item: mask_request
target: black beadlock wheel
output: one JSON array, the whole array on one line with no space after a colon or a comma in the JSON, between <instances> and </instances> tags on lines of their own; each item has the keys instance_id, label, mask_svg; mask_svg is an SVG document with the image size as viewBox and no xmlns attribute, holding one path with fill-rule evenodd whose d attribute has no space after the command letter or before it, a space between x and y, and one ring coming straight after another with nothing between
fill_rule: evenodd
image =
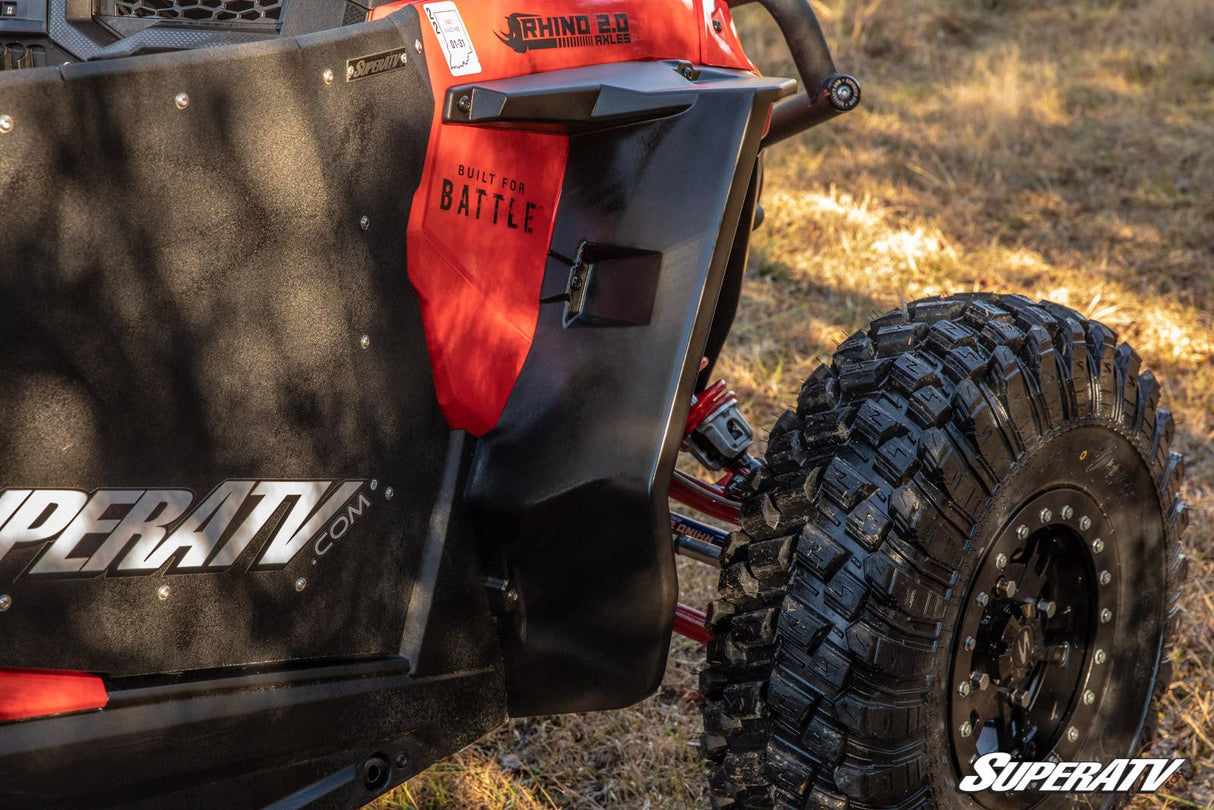
<instances>
[{"instance_id":1,"label":"black beadlock wheel","mask_svg":"<svg viewBox=\"0 0 1214 810\"><path fill-rule=\"evenodd\" d=\"M1026 760L1110 760L1136 754L1150 732L1153 702L1170 681L1170 648L1185 565L1179 539L1188 518L1179 494L1183 460L1169 451L1174 426L1154 377L1110 329L1061 306L1014 296L974 294L920 301L882 317L838 346L831 366L820 366L802 387L795 412L786 412L771 431L764 470L743 502L741 525L723 550L719 594L708 612L711 640L700 685L705 698L703 747L714 808L1094 807L1120 803L1127 796L1021 793L962 794L957 786L977 756L998 751Z\"/></svg>"}]
</instances>

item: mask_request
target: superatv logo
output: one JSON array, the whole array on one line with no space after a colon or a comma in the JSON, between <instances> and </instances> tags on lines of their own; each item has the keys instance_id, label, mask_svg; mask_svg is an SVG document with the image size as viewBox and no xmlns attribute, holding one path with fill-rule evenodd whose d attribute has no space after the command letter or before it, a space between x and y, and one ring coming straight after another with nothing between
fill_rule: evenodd
<instances>
[{"instance_id":1,"label":"superatv logo","mask_svg":"<svg viewBox=\"0 0 1214 810\"><path fill-rule=\"evenodd\" d=\"M261 548L251 569L260 570L284 568L309 542L318 556L327 553L371 504L360 480L335 481L329 480L284 481L226 480L198 502L189 489L100 489L91 493L65 489L8 489L0 492L0 562L14 550L37 545L45 546L23 576L95 576L107 571L118 574L151 574L163 568L175 572L214 572L231 567L249 547Z\"/></svg>"},{"instance_id":2,"label":"superatv logo","mask_svg":"<svg viewBox=\"0 0 1214 810\"><path fill-rule=\"evenodd\" d=\"M522 53L535 49L622 45L632 42L628 14L623 12L583 14L561 16L543 16L518 13L506 17L507 31L496 34L500 40L517 52Z\"/></svg>"},{"instance_id":3,"label":"superatv logo","mask_svg":"<svg viewBox=\"0 0 1214 810\"><path fill-rule=\"evenodd\" d=\"M1014 761L1007 753L989 753L974 761L975 774L962 778L959 787L962 792L978 792L982 791L1009 792L1030 790L1065 793L1126 792L1134 790L1145 793L1155 793L1183 764L1185 759L1116 759L1106 765L1096 762L1060 762Z\"/></svg>"},{"instance_id":4,"label":"superatv logo","mask_svg":"<svg viewBox=\"0 0 1214 810\"><path fill-rule=\"evenodd\" d=\"M406 62L406 49L402 48L346 61L346 81L354 81L380 74L403 67Z\"/></svg>"}]
</instances>

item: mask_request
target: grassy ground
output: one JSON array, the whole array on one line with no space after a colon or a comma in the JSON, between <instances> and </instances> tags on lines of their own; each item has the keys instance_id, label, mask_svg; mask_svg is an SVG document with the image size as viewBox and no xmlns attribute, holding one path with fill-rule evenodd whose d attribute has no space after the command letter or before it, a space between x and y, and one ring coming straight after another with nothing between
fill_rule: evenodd
<instances>
[{"instance_id":1,"label":"grassy ground","mask_svg":"<svg viewBox=\"0 0 1214 810\"><path fill-rule=\"evenodd\" d=\"M756 426L768 425L794 398L800 383L840 340L875 314L924 295L974 290L1016 291L1069 304L1109 325L1133 344L1161 380L1178 423L1176 448L1187 455L1192 520L1187 539L1191 570L1176 666L1153 756L1188 756L1193 767L1166 787L1167 796L1137 799L1141 807L1208 807L1214 805L1214 305L1214 3L1209 0L824 0L815 3L842 67L861 77L865 91L863 108L768 155L764 225L756 236L740 317L720 370L747 404ZM701 805L701 778L695 745L700 723L695 684L703 653L677 639L660 693L626 712L518 721L392 793L379 808L687 808ZM757 9L742 9L739 23L752 54L770 72L786 71L777 34ZM715 585L708 571L681 562L683 601L703 606Z\"/></svg>"}]
</instances>

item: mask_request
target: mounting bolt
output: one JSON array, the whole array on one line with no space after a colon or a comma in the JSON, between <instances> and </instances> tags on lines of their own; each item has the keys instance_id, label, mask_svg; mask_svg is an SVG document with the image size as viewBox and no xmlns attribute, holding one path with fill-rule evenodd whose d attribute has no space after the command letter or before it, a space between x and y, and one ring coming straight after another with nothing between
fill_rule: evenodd
<instances>
[{"instance_id":1,"label":"mounting bolt","mask_svg":"<svg viewBox=\"0 0 1214 810\"><path fill-rule=\"evenodd\" d=\"M971 685L969 681L963 681L958 684L958 691L961 696L964 697L968 696L971 692Z\"/></svg>"},{"instance_id":2,"label":"mounting bolt","mask_svg":"<svg viewBox=\"0 0 1214 810\"><path fill-rule=\"evenodd\" d=\"M1007 555L1002 553L999 553L996 558L995 562L996 566L1000 570L1004 570L1007 566L1009 562Z\"/></svg>"},{"instance_id":3,"label":"mounting bolt","mask_svg":"<svg viewBox=\"0 0 1214 810\"><path fill-rule=\"evenodd\" d=\"M1091 519L1085 515L1080 518L1079 525L1081 530L1086 531L1090 529L1092 524Z\"/></svg>"},{"instance_id":4,"label":"mounting bolt","mask_svg":"<svg viewBox=\"0 0 1214 810\"><path fill-rule=\"evenodd\" d=\"M976 688L980 691L984 691L990 686L990 676L985 672L975 671L971 673L971 681Z\"/></svg>"},{"instance_id":5,"label":"mounting bolt","mask_svg":"<svg viewBox=\"0 0 1214 810\"><path fill-rule=\"evenodd\" d=\"M584 284L583 278L579 275L573 275L570 279L569 285L572 290L580 290Z\"/></svg>"},{"instance_id":6,"label":"mounting bolt","mask_svg":"<svg viewBox=\"0 0 1214 810\"><path fill-rule=\"evenodd\" d=\"M1008 695L1008 699L1012 704L1021 708L1028 708L1031 702L1032 698L1030 691L1026 689L1013 689Z\"/></svg>"},{"instance_id":7,"label":"mounting bolt","mask_svg":"<svg viewBox=\"0 0 1214 810\"><path fill-rule=\"evenodd\" d=\"M720 20L714 19L712 22L713 30L718 33L722 32L723 28L723 24Z\"/></svg>"},{"instance_id":8,"label":"mounting bolt","mask_svg":"<svg viewBox=\"0 0 1214 810\"><path fill-rule=\"evenodd\" d=\"M969 738L973 732L972 724L968 721L964 721L959 728L960 735L964 738Z\"/></svg>"},{"instance_id":9,"label":"mounting bolt","mask_svg":"<svg viewBox=\"0 0 1214 810\"><path fill-rule=\"evenodd\" d=\"M683 68L682 74L688 81L693 80L694 76L694 71L689 65Z\"/></svg>"},{"instance_id":10,"label":"mounting bolt","mask_svg":"<svg viewBox=\"0 0 1214 810\"><path fill-rule=\"evenodd\" d=\"M416 53L421 54L423 50L423 46L420 40L415 39L414 46Z\"/></svg>"},{"instance_id":11,"label":"mounting bolt","mask_svg":"<svg viewBox=\"0 0 1214 810\"><path fill-rule=\"evenodd\" d=\"M353 79L355 73L355 69L353 65L348 65L346 71L346 76L348 82Z\"/></svg>"},{"instance_id":12,"label":"mounting bolt","mask_svg":"<svg viewBox=\"0 0 1214 810\"><path fill-rule=\"evenodd\" d=\"M1102 570L1099 575L1099 581L1101 585L1106 585L1110 584L1112 578L1111 573L1107 570Z\"/></svg>"},{"instance_id":13,"label":"mounting bolt","mask_svg":"<svg viewBox=\"0 0 1214 810\"><path fill-rule=\"evenodd\" d=\"M6 114L0 116L0 134L6 134L12 131L14 127L14 120L10 115Z\"/></svg>"},{"instance_id":14,"label":"mounting bolt","mask_svg":"<svg viewBox=\"0 0 1214 810\"><path fill-rule=\"evenodd\" d=\"M1079 738L1079 733L1078 729L1072 726L1068 728L1067 733L1067 739L1071 742L1076 742Z\"/></svg>"},{"instance_id":15,"label":"mounting bolt","mask_svg":"<svg viewBox=\"0 0 1214 810\"><path fill-rule=\"evenodd\" d=\"M1064 505L1061 511L1061 517L1065 520L1069 520L1073 517L1074 511L1070 505Z\"/></svg>"},{"instance_id":16,"label":"mounting bolt","mask_svg":"<svg viewBox=\"0 0 1214 810\"><path fill-rule=\"evenodd\" d=\"M1041 599L1036 602L1036 609L1040 612L1045 614L1047 618L1053 618L1056 612L1057 607L1055 602L1048 600Z\"/></svg>"},{"instance_id":17,"label":"mounting bolt","mask_svg":"<svg viewBox=\"0 0 1214 810\"><path fill-rule=\"evenodd\" d=\"M964 648L967 652L971 652L975 649L976 645L976 641L973 636L968 636L964 641Z\"/></svg>"},{"instance_id":18,"label":"mounting bolt","mask_svg":"<svg viewBox=\"0 0 1214 810\"><path fill-rule=\"evenodd\" d=\"M369 348L371 344L371 340L368 334L361 335L359 342L360 348L364 349L364 350ZM372 481L371 489L374 491L378 482Z\"/></svg>"},{"instance_id":19,"label":"mounting bolt","mask_svg":"<svg viewBox=\"0 0 1214 810\"><path fill-rule=\"evenodd\" d=\"M1096 699L1096 695L1094 691L1090 690L1086 690L1083 695L1083 703L1086 705L1092 705Z\"/></svg>"},{"instance_id":20,"label":"mounting bolt","mask_svg":"<svg viewBox=\"0 0 1214 810\"><path fill-rule=\"evenodd\" d=\"M472 101L469 95L462 95L458 101L458 106L459 110L465 113L469 113L471 109Z\"/></svg>"},{"instance_id":21,"label":"mounting bolt","mask_svg":"<svg viewBox=\"0 0 1214 810\"><path fill-rule=\"evenodd\" d=\"M1016 581L1000 577L994 588L995 595L1001 598L1013 598L1017 590Z\"/></svg>"},{"instance_id":22,"label":"mounting bolt","mask_svg":"<svg viewBox=\"0 0 1214 810\"><path fill-rule=\"evenodd\" d=\"M979 605L983 606L987 605L989 601L989 597L987 593L983 592L979 592L976 597L976 601Z\"/></svg>"},{"instance_id":23,"label":"mounting bolt","mask_svg":"<svg viewBox=\"0 0 1214 810\"><path fill-rule=\"evenodd\" d=\"M327 85L332 84L335 77L334 73L332 69L326 68L322 73L322 81Z\"/></svg>"},{"instance_id":24,"label":"mounting bolt","mask_svg":"<svg viewBox=\"0 0 1214 810\"><path fill-rule=\"evenodd\" d=\"M369 215L364 215L360 217L359 223L361 230L366 231L368 230L370 223Z\"/></svg>"},{"instance_id":25,"label":"mounting bolt","mask_svg":"<svg viewBox=\"0 0 1214 810\"><path fill-rule=\"evenodd\" d=\"M184 110L189 106L190 100L188 94L181 92L175 95L174 101L176 108L180 110Z\"/></svg>"},{"instance_id":26,"label":"mounting bolt","mask_svg":"<svg viewBox=\"0 0 1214 810\"><path fill-rule=\"evenodd\" d=\"M407 767L409 760L408 755L404 752L400 752L395 755L394 762L395 766L400 769Z\"/></svg>"},{"instance_id":27,"label":"mounting bolt","mask_svg":"<svg viewBox=\"0 0 1214 810\"><path fill-rule=\"evenodd\" d=\"M302 592L307 586L307 578L301 577L296 579L294 583L294 587L297 592Z\"/></svg>"},{"instance_id":28,"label":"mounting bolt","mask_svg":"<svg viewBox=\"0 0 1214 810\"><path fill-rule=\"evenodd\" d=\"M1104 550L1105 546L1104 541L1100 538L1096 538L1092 544L1092 548L1094 553L1100 553Z\"/></svg>"},{"instance_id":29,"label":"mounting bolt","mask_svg":"<svg viewBox=\"0 0 1214 810\"><path fill-rule=\"evenodd\" d=\"M1048 523L1053 519L1053 514L1051 510L1047 508L1042 509L1039 515L1040 521L1044 524Z\"/></svg>"},{"instance_id":30,"label":"mounting bolt","mask_svg":"<svg viewBox=\"0 0 1214 810\"><path fill-rule=\"evenodd\" d=\"M169 585L162 585L157 591L157 596L159 600L164 601L168 599L171 593L171 589Z\"/></svg>"},{"instance_id":31,"label":"mounting bolt","mask_svg":"<svg viewBox=\"0 0 1214 810\"><path fill-rule=\"evenodd\" d=\"M404 51L399 56L399 61L403 64L407 63L407 55Z\"/></svg>"},{"instance_id":32,"label":"mounting bolt","mask_svg":"<svg viewBox=\"0 0 1214 810\"><path fill-rule=\"evenodd\" d=\"M372 479L369 484L369 488L373 493L378 487L378 479ZM369 344L369 337L368 339L368 346Z\"/></svg>"},{"instance_id":33,"label":"mounting bolt","mask_svg":"<svg viewBox=\"0 0 1214 810\"><path fill-rule=\"evenodd\" d=\"M385 499L390 500L394 497L394 491L393 487L385 487L384 494Z\"/></svg>"},{"instance_id":34,"label":"mounting bolt","mask_svg":"<svg viewBox=\"0 0 1214 810\"><path fill-rule=\"evenodd\" d=\"M0 597L0 612L8 611L12 604L12 599L10 595L6 594L2 594Z\"/></svg>"},{"instance_id":35,"label":"mounting bolt","mask_svg":"<svg viewBox=\"0 0 1214 810\"><path fill-rule=\"evenodd\" d=\"M1094 654L1094 662L1098 665L1103 665L1107 660L1107 654L1105 650L1101 649L1097 649Z\"/></svg>"},{"instance_id":36,"label":"mounting bolt","mask_svg":"<svg viewBox=\"0 0 1214 810\"><path fill-rule=\"evenodd\" d=\"M1110 622L1113 618L1113 614L1111 610L1107 608L1103 608L1100 613L1100 620L1102 624L1106 624Z\"/></svg>"},{"instance_id":37,"label":"mounting bolt","mask_svg":"<svg viewBox=\"0 0 1214 810\"><path fill-rule=\"evenodd\" d=\"M1018 539L1022 540L1026 540L1029 536L1030 532L1026 525L1022 525L1017 528L1016 532Z\"/></svg>"}]
</instances>

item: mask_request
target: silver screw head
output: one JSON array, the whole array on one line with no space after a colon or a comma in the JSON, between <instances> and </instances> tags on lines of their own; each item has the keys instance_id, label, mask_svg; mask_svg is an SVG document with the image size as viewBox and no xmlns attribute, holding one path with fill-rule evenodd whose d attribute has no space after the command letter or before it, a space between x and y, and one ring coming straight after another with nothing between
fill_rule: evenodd
<instances>
[{"instance_id":1,"label":"silver screw head","mask_svg":"<svg viewBox=\"0 0 1214 810\"><path fill-rule=\"evenodd\" d=\"M168 599L171 593L171 589L169 585L166 584L161 586L157 591L157 596L159 600L164 601Z\"/></svg>"},{"instance_id":2,"label":"silver screw head","mask_svg":"<svg viewBox=\"0 0 1214 810\"><path fill-rule=\"evenodd\" d=\"M399 61L403 64L407 62L407 54L403 52L399 55Z\"/></svg>"},{"instance_id":3,"label":"silver screw head","mask_svg":"<svg viewBox=\"0 0 1214 810\"><path fill-rule=\"evenodd\" d=\"M1083 703L1086 705L1091 705L1095 702L1096 698L1096 694L1091 690L1086 690L1083 695Z\"/></svg>"},{"instance_id":4,"label":"silver screw head","mask_svg":"<svg viewBox=\"0 0 1214 810\"><path fill-rule=\"evenodd\" d=\"M1079 733L1078 729L1072 726L1068 728L1067 733L1067 739L1071 742L1076 742L1079 738Z\"/></svg>"},{"instance_id":5,"label":"silver screw head","mask_svg":"<svg viewBox=\"0 0 1214 810\"><path fill-rule=\"evenodd\" d=\"M1029 536L1030 532L1026 525L1021 525L1017 528L1016 532L1018 539L1022 540L1026 540Z\"/></svg>"},{"instance_id":6,"label":"silver screw head","mask_svg":"<svg viewBox=\"0 0 1214 810\"><path fill-rule=\"evenodd\" d=\"M363 231L367 231L369 227L370 221L369 216L365 215L360 217L359 223L360 227Z\"/></svg>"},{"instance_id":7,"label":"silver screw head","mask_svg":"<svg viewBox=\"0 0 1214 810\"><path fill-rule=\"evenodd\" d=\"M0 116L0 134L6 134L12 131L14 127L14 120L10 115L6 114Z\"/></svg>"},{"instance_id":8,"label":"silver screw head","mask_svg":"<svg viewBox=\"0 0 1214 810\"><path fill-rule=\"evenodd\" d=\"M973 636L968 636L964 641L964 648L967 652L971 652L975 649L976 645L976 641Z\"/></svg>"},{"instance_id":9,"label":"silver screw head","mask_svg":"<svg viewBox=\"0 0 1214 810\"><path fill-rule=\"evenodd\" d=\"M420 40L415 39L414 46L415 51L419 54L422 53L423 46Z\"/></svg>"},{"instance_id":10,"label":"silver screw head","mask_svg":"<svg viewBox=\"0 0 1214 810\"><path fill-rule=\"evenodd\" d=\"M370 490L374 492L378 487L378 479L371 479L369 486ZM369 337L368 339L368 345L369 343Z\"/></svg>"},{"instance_id":11,"label":"silver screw head","mask_svg":"<svg viewBox=\"0 0 1214 810\"><path fill-rule=\"evenodd\" d=\"M1080 518L1079 525L1081 530L1086 531L1090 529L1092 524L1091 519L1085 515Z\"/></svg>"},{"instance_id":12,"label":"silver screw head","mask_svg":"<svg viewBox=\"0 0 1214 810\"><path fill-rule=\"evenodd\" d=\"M1005 569L1007 566L1009 561L1007 555L1002 553L999 553L996 558L995 562L998 569L1001 570Z\"/></svg>"},{"instance_id":13,"label":"silver screw head","mask_svg":"<svg viewBox=\"0 0 1214 810\"><path fill-rule=\"evenodd\" d=\"M1097 665L1103 665L1107 660L1107 654L1105 650L1101 649L1097 649L1094 654L1094 660Z\"/></svg>"},{"instance_id":14,"label":"silver screw head","mask_svg":"<svg viewBox=\"0 0 1214 810\"><path fill-rule=\"evenodd\" d=\"M297 592L302 592L307 586L307 579L303 577L298 577L294 583L294 587Z\"/></svg>"},{"instance_id":15,"label":"silver screw head","mask_svg":"<svg viewBox=\"0 0 1214 810\"><path fill-rule=\"evenodd\" d=\"M1099 580L1101 585L1106 585L1110 584L1112 578L1111 573L1107 570L1102 570L1099 575Z\"/></svg>"},{"instance_id":16,"label":"silver screw head","mask_svg":"<svg viewBox=\"0 0 1214 810\"><path fill-rule=\"evenodd\" d=\"M979 592L976 597L977 603L982 606L986 606L989 601L989 597L987 593L983 592Z\"/></svg>"},{"instance_id":17,"label":"silver screw head","mask_svg":"<svg viewBox=\"0 0 1214 810\"><path fill-rule=\"evenodd\" d=\"M184 110L189 106L190 100L188 94L181 92L176 95L174 101L176 108L180 110Z\"/></svg>"},{"instance_id":18,"label":"silver screw head","mask_svg":"<svg viewBox=\"0 0 1214 810\"><path fill-rule=\"evenodd\" d=\"M1064 505L1061 511L1061 517L1065 520L1069 520L1073 517L1074 513L1073 508L1069 505Z\"/></svg>"},{"instance_id":19,"label":"silver screw head","mask_svg":"<svg viewBox=\"0 0 1214 810\"><path fill-rule=\"evenodd\" d=\"M1100 538L1096 538L1092 544L1092 548L1094 553L1100 553L1104 550L1105 546L1104 541Z\"/></svg>"},{"instance_id":20,"label":"silver screw head","mask_svg":"<svg viewBox=\"0 0 1214 810\"><path fill-rule=\"evenodd\" d=\"M1107 608L1103 608L1100 613L1100 620L1102 624L1106 624L1110 622L1113 618L1113 614L1111 610Z\"/></svg>"},{"instance_id":21,"label":"silver screw head","mask_svg":"<svg viewBox=\"0 0 1214 810\"><path fill-rule=\"evenodd\" d=\"M355 71L354 67L351 65L347 65L346 75L348 81L353 78Z\"/></svg>"},{"instance_id":22,"label":"silver screw head","mask_svg":"<svg viewBox=\"0 0 1214 810\"><path fill-rule=\"evenodd\" d=\"M390 486L385 488L384 495L385 499L390 500L394 497L394 489Z\"/></svg>"},{"instance_id":23,"label":"silver screw head","mask_svg":"<svg viewBox=\"0 0 1214 810\"><path fill-rule=\"evenodd\" d=\"M369 348L371 344L371 340L369 335L365 334L360 337L359 343L360 347L365 350ZM372 490L376 489L374 481L372 485Z\"/></svg>"},{"instance_id":24,"label":"silver screw head","mask_svg":"<svg viewBox=\"0 0 1214 810\"><path fill-rule=\"evenodd\" d=\"M964 721L958 730L963 738L969 738L973 732L972 724L968 721Z\"/></svg>"},{"instance_id":25,"label":"silver screw head","mask_svg":"<svg viewBox=\"0 0 1214 810\"><path fill-rule=\"evenodd\" d=\"M1051 510L1047 508L1041 510L1039 516L1041 523L1049 523L1053 518L1053 514Z\"/></svg>"},{"instance_id":26,"label":"silver screw head","mask_svg":"<svg viewBox=\"0 0 1214 810\"><path fill-rule=\"evenodd\" d=\"M10 595L6 594L2 594L0 597L0 612L6 611L12 606L12 599Z\"/></svg>"},{"instance_id":27,"label":"silver screw head","mask_svg":"<svg viewBox=\"0 0 1214 810\"><path fill-rule=\"evenodd\" d=\"M462 112L467 113L471 111L472 101L469 95L462 95L458 101L458 107Z\"/></svg>"},{"instance_id":28,"label":"silver screw head","mask_svg":"<svg viewBox=\"0 0 1214 810\"><path fill-rule=\"evenodd\" d=\"M958 691L961 696L964 697L968 696L971 692L971 686L969 681L963 681L958 684Z\"/></svg>"},{"instance_id":29,"label":"silver screw head","mask_svg":"<svg viewBox=\"0 0 1214 810\"><path fill-rule=\"evenodd\" d=\"M327 85L332 84L335 78L335 75L332 69L326 68L322 73L322 81Z\"/></svg>"}]
</instances>

